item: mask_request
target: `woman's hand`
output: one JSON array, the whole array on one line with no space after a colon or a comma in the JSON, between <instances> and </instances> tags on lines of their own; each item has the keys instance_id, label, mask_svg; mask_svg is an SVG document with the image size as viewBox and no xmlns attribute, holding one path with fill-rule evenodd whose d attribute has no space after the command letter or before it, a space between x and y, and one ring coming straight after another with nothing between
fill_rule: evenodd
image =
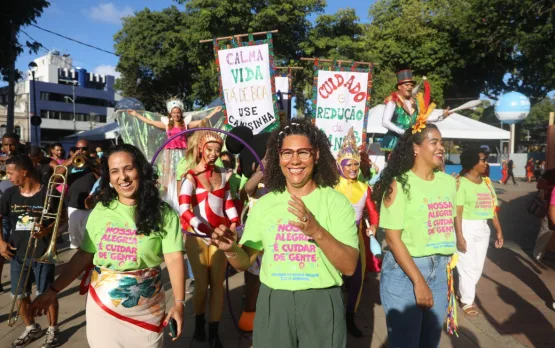
<instances>
[{"instance_id":1,"label":"woman's hand","mask_svg":"<svg viewBox=\"0 0 555 348\"><path fill-rule=\"evenodd\" d=\"M224 225L220 225L214 229L211 235L212 243L215 246L220 250L227 252L232 251L236 244L237 237L235 232L235 228L229 228Z\"/></svg>"},{"instance_id":2,"label":"woman's hand","mask_svg":"<svg viewBox=\"0 0 555 348\"><path fill-rule=\"evenodd\" d=\"M31 304L30 309L32 316L35 317L41 316L47 314L51 305L55 302L56 297L56 293L50 289L35 298L35 300Z\"/></svg>"},{"instance_id":3,"label":"woman's hand","mask_svg":"<svg viewBox=\"0 0 555 348\"><path fill-rule=\"evenodd\" d=\"M431 290L426 282L422 279L421 281L414 284L414 292L417 304L418 307L425 308L429 308L433 307L434 303L433 295Z\"/></svg>"},{"instance_id":4,"label":"woman's hand","mask_svg":"<svg viewBox=\"0 0 555 348\"><path fill-rule=\"evenodd\" d=\"M129 109L128 108L127 113L130 115L134 117L137 117L138 115L138 114L135 110Z\"/></svg>"},{"instance_id":5,"label":"woman's hand","mask_svg":"<svg viewBox=\"0 0 555 348\"><path fill-rule=\"evenodd\" d=\"M176 320L177 326L177 332L175 337L172 336L172 341L173 341L177 340L180 336L182 331L183 323L183 319L184 305L180 301L176 301L173 306L170 310L163 324L165 326L164 327L168 325L171 317L172 318ZM171 332L170 335L171 337Z\"/></svg>"},{"instance_id":6,"label":"woman's hand","mask_svg":"<svg viewBox=\"0 0 555 348\"><path fill-rule=\"evenodd\" d=\"M372 225L370 226L366 229L366 233L369 238L372 235L376 235L377 226L376 225Z\"/></svg>"},{"instance_id":7,"label":"woman's hand","mask_svg":"<svg viewBox=\"0 0 555 348\"><path fill-rule=\"evenodd\" d=\"M498 249L503 247L504 241L503 234L501 230L497 231L497 239L495 243L495 247L498 248Z\"/></svg>"},{"instance_id":8,"label":"woman's hand","mask_svg":"<svg viewBox=\"0 0 555 348\"><path fill-rule=\"evenodd\" d=\"M207 117L208 119L213 117L214 116L219 112L222 110L222 106L219 106L215 107L211 114Z\"/></svg>"},{"instance_id":9,"label":"woman's hand","mask_svg":"<svg viewBox=\"0 0 555 348\"><path fill-rule=\"evenodd\" d=\"M457 250L462 253L466 253L467 249L467 246L466 241L461 235L460 239L457 235L456 241L457 239Z\"/></svg>"},{"instance_id":10,"label":"woman's hand","mask_svg":"<svg viewBox=\"0 0 555 348\"><path fill-rule=\"evenodd\" d=\"M320 232L321 227L318 222L314 216L306 207L301 199L295 195L291 195L292 200L288 201L289 205L288 211L295 215L301 221L289 221L290 224L297 227L306 235L314 238L315 235Z\"/></svg>"},{"instance_id":11,"label":"woman's hand","mask_svg":"<svg viewBox=\"0 0 555 348\"><path fill-rule=\"evenodd\" d=\"M451 109L448 106L447 108L443 110L443 116L444 120L446 118L454 112L449 110Z\"/></svg>"}]
</instances>

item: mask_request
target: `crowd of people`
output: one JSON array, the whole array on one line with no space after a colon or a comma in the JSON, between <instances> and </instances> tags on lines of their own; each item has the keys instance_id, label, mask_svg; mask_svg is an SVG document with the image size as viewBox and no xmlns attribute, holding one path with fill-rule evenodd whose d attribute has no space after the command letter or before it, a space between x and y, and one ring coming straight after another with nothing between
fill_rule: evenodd
<instances>
[{"instance_id":1,"label":"crowd of people","mask_svg":"<svg viewBox=\"0 0 555 348\"><path fill-rule=\"evenodd\" d=\"M2 139L3 162L8 180L0 181L0 213L4 232L0 240L0 254L10 262L13 295L17 297L25 328L12 347L23 347L44 334L33 317L47 314L49 321L43 348L58 346L59 342L57 295L81 276L89 297L86 304L87 338L90 347L162 347L164 327L169 325L171 339L176 340L182 333L186 278L185 253L190 277L193 281L194 340L208 341L210 347L224 347L218 331L224 302L224 283L227 265L245 273L246 295L240 328L253 332L253 347L346 347L347 335L363 336L354 319L360 302L365 275L369 272L381 272L380 291L391 347L438 347L444 322L452 333L457 329L452 302L456 295L466 316L480 315L475 303L476 285L481 276L490 236L489 219L495 228L495 248L503 247L503 232L497 216L498 207L496 193L487 175L486 153L479 149L467 149L461 156L463 175L459 178L443 173L445 151L440 130L426 118L432 111L410 93L415 86L411 73L404 71L398 75L398 91L388 98L387 120L397 128L387 138L388 161L376 183L371 174L378 169L357 141L351 128L337 154L332 153L328 136L309 120L296 119L283 124L273 132L254 135L247 127L236 127L231 131L250 145L249 149L216 131L200 130L188 136L178 134L185 129L205 126L207 122L183 119L183 104L177 100L168 101L168 119L151 126L164 128L173 141L161 166L152 166L143 153L130 143L93 151L87 140L79 140L66 159L61 144L51 144L46 155L37 147L24 154L15 135L7 134ZM38 263L31 258L43 254L55 224L48 220L36 228L52 173L67 175L67 195L61 225L67 221L70 247L77 250L63 271L55 280L55 265ZM31 299L30 283L16 295L14 280L25 267L31 267L38 297ZM385 231L386 248L382 256L370 251L371 241L381 229ZM166 303L161 264L166 263L174 302ZM24 252L30 237L39 241L35 255L25 258ZM455 264L459 280L457 290L450 286ZM137 111L129 111L129 115L152 122ZM450 116L448 109L434 122ZM344 304L343 289L348 296Z\"/></svg>"}]
</instances>

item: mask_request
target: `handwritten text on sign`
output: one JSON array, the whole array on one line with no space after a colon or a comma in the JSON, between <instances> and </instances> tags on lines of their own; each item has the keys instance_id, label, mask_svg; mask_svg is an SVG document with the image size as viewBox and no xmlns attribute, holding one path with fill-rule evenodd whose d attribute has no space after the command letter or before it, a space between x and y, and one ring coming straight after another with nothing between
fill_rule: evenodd
<instances>
[{"instance_id":1,"label":"handwritten text on sign","mask_svg":"<svg viewBox=\"0 0 555 348\"><path fill-rule=\"evenodd\" d=\"M364 72L330 71L320 70L318 73L316 117L316 125L327 134L332 144L332 151L335 155L340 148L343 138L351 127L354 127L355 132L362 132L366 105L368 86L368 73ZM357 138L358 145L361 143L361 138Z\"/></svg>"},{"instance_id":2,"label":"handwritten text on sign","mask_svg":"<svg viewBox=\"0 0 555 348\"><path fill-rule=\"evenodd\" d=\"M228 123L234 127L244 125L252 129L254 134L257 134L276 120L271 87L271 81L269 57L269 49L267 44L261 44L217 51L218 55L221 75L222 90L227 112Z\"/></svg>"}]
</instances>

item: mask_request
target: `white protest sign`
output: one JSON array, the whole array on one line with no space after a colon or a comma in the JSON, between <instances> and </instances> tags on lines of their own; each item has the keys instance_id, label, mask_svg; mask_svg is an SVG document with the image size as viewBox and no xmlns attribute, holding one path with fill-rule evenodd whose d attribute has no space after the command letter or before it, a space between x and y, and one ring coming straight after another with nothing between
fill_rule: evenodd
<instances>
[{"instance_id":1,"label":"white protest sign","mask_svg":"<svg viewBox=\"0 0 555 348\"><path fill-rule=\"evenodd\" d=\"M252 129L253 133L257 134L277 120L275 113L275 107L272 94L272 78L270 71L269 49L268 44L262 44L222 50L218 50L218 57L221 80L221 87L226 109L228 123L233 127L243 125Z\"/></svg>"},{"instance_id":2,"label":"white protest sign","mask_svg":"<svg viewBox=\"0 0 555 348\"><path fill-rule=\"evenodd\" d=\"M316 126L324 131L330 140L332 152L335 156L341 147L344 136L348 133L349 128L354 127L354 130L358 146L362 143L363 128L368 90L368 72L330 71L318 70L317 91L317 98L315 114Z\"/></svg>"},{"instance_id":3,"label":"white protest sign","mask_svg":"<svg viewBox=\"0 0 555 348\"><path fill-rule=\"evenodd\" d=\"M275 89L276 93L281 92L282 94L282 98L285 100L289 99L289 77L276 76L274 79L275 79Z\"/></svg>"}]
</instances>

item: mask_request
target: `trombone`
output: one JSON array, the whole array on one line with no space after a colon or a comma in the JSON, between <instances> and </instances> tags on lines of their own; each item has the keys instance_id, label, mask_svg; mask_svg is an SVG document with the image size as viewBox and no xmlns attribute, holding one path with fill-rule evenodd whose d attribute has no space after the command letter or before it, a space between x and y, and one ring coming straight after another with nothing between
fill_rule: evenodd
<instances>
[{"instance_id":1,"label":"trombone","mask_svg":"<svg viewBox=\"0 0 555 348\"><path fill-rule=\"evenodd\" d=\"M24 292L32 270L32 265L25 267L25 260L28 258L33 258L39 241L31 236L42 226L45 219L55 219L55 220L50 242L44 255L33 260L40 263L57 264L61 263L58 257L56 244L61 214L62 214L63 202L66 191L67 175L67 167L59 165L54 170L55 173L58 168L64 168L63 174L59 174L53 174L49 180L47 188L46 195L40 220L34 222L31 231L31 235L29 239L25 253L24 262L24 266L19 276L15 293L16 294L12 302L11 310L8 319L8 325L11 327L16 323L20 315L20 305L17 310L15 309L20 292ZM58 192L57 187L61 185L61 192Z\"/></svg>"}]
</instances>

